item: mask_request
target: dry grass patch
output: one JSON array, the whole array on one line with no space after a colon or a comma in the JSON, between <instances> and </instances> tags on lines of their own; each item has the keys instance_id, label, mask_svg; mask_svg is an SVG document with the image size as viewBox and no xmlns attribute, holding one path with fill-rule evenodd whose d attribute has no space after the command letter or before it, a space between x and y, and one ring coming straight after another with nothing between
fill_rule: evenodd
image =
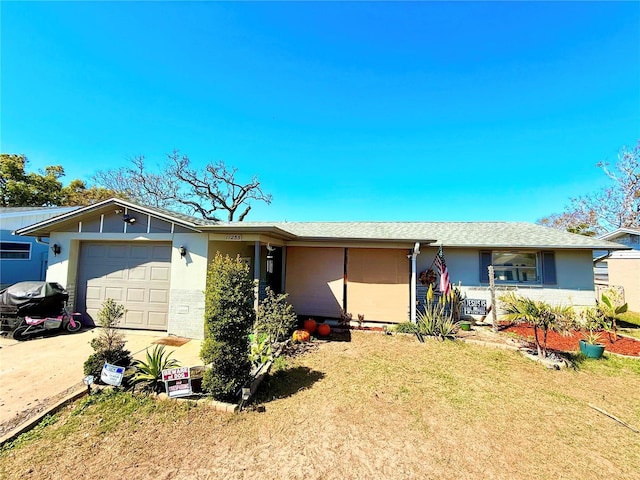
<instances>
[{"instance_id":1,"label":"dry grass patch","mask_svg":"<svg viewBox=\"0 0 640 480\"><path fill-rule=\"evenodd\" d=\"M640 468L640 436L588 407L590 402L640 428L640 361L610 357L600 361L585 361L576 370L551 371L515 353L453 342L428 342L420 344L411 336L390 336L353 332L351 342L329 342L303 356L288 360L286 368L274 373L259 396L266 412L250 411L235 415L221 414L201 406L127 399L121 395L87 407L79 414L63 413L55 424L43 428L39 437L1 453L0 468L6 478L164 478L191 479L276 478L280 479L415 478L459 479L464 478L532 478L635 479Z\"/></svg>"}]
</instances>

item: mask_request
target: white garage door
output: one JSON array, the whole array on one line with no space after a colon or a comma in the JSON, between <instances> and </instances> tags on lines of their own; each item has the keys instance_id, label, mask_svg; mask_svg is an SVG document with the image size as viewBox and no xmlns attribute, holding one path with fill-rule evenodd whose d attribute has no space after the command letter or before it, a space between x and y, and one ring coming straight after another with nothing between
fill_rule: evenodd
<instances>
[{"instance_id":1,"label":"white garage door","mask_svg":"<svg viewBox=\"0 0 640 480\"><path fill-rule=\"evenodd\" d=\"M124 318L120 323L120 327L154 330L167 330L168 315L171 245L167 243L83 243L81 246L78 279L78 309L88 314L97 323L97 313L106 299L111 298L118 303L124 305L127 311Z\"/></svg>"}]
</instances>

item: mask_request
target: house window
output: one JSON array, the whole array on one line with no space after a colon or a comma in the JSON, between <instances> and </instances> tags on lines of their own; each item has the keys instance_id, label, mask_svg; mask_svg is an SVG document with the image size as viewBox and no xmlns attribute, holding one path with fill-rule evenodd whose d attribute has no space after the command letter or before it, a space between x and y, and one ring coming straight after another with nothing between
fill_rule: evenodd
<instances>
[{"instance_id":1,"label":"house window","mask_svg":"<svg viewBox=\"0 0 640 480\"><path fill-rule=\"evenodd\" d=\"M539 283L538 264L538 255L535 253L500 251L492 251L492 263L494 270L496 282L533 283Z\"/></svg>"},{"instance_id":2,"label":"house window","mask_svg":"<svg viewBox=\"0 0 640 480\"><path fill-rule=\"evenodd\" d=\"M493 265L496 284L552 284L556 284L555 254L551 251L531 252L501 250L480 252L480 283L489 283L487 266Z\"/></svg>"},{"instance_id":3,"label":"house window","mask_svg":"<svg viewBox=\"0 0 640 480\"><path fill-rule=\"evenodd\" d=\"M31 253L31 243L11 242L0 242L0 259L28 260L30 259Z\"/></svg>"}]
</instances>

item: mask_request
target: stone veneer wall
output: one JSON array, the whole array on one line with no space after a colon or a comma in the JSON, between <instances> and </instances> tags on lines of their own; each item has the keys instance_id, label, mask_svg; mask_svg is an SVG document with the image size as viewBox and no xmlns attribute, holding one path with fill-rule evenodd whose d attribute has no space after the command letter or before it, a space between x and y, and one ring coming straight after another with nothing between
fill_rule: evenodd
<instances>
[{"instance_id":1,"label":"stone veneer wall","mask_svg":"<svg viewBox=\"0 0 640 480\"><path fill-rule=\"evenodd\" d=\"M170 299L168 327L168 334L197 339L204 339L204 323L205 295L203 291L199 290L191 290L171 289L170 294Z\"/></svg>"}]
</instances>

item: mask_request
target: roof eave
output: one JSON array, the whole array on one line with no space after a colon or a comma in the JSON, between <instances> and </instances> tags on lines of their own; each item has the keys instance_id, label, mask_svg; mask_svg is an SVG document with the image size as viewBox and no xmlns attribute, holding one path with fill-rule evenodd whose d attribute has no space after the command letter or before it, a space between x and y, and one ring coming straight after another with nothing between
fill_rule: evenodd
<instances>
[{"instance_id":1,"label":"roof eave","mask_svg":"<svg viewBox=\"0 0 640 480\"><path fill-rule=\"evenodd\" d=\"M53 230L51 227L62 222L74 219L92 211L98 210L110 204L116 205L137 210L173 223L192 229L197 232L201 231L202 226L196 224L176 217L170 216L124 200L116 198L111 198L95 204L84 207L62 214L32 225L18 229L12 233L16 235L44 237L49 236Z\"/></svg>"}]
</instances>

